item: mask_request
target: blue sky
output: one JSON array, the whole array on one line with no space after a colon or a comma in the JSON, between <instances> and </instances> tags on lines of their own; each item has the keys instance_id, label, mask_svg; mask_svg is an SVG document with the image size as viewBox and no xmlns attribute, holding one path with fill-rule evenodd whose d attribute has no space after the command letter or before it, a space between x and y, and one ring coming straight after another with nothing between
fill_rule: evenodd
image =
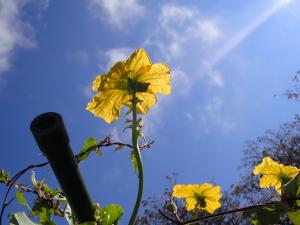
<instances>
[{"instance_id":1,"label":"blue sky","mask_svg":"<svg viewBox=\"0 0 300 225\"><path fill-rule=\"evenodd\" d=\"M0 166L13 174L27 165L44 161L29 131L29 124L34 117L43 112L56 111L63 115L71 140L72 149L76 154L87 137L103 138L111 134L114 140L129 141L129 132L122 133L125 117L110 125L93 116L84 109L93 94L90 87L95 76L106 72L114 62L127 58L136 48L145 47L153 61L170 64L173 90L171 96L159 96L158 104L151 110L145 119L145 134L148 140L155 140L153 147L143 153L145 168L145 197L154 194L159 194L167 184L164 177L173 172L179 173L178 183L202 183L211 181L225 190L238 179L240 161L244 142L261 134L266 129L275 129L282 123L291 120L300 108L283 97L273 97L292 87L291 77L299 70L300 34L298 27L300 23L300 2L291 0L218 1L190 1L168 0L164 1L128 0L88 0L68 1L35 0L17 1L0 0L0 97L1 151ZM94 201L104 205L118 202L127 210L121 224L126 224L134 203L137 187L137 177L133 173L127 149L113 154L112 149L104 149L103 158L98 158L93 155L80 166ZM38 179L45 175L52 186L57 185L49 169L36 170ZM14 206L7 211L21 210L19 206ZM0 196L5 192L0 187ZM22 182L27 182L28 175Z\"/></svg>"}]
</instances>

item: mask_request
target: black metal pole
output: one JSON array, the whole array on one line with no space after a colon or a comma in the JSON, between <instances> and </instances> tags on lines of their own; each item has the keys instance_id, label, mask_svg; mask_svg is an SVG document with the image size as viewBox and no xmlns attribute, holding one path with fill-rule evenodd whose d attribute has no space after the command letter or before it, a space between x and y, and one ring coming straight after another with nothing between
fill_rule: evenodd
<instances>
[{"instance_id":1,"label":"black metal pole","mask_svg":"<svg viewBox=\"0 0 300 225\"><path fill-rule=\"evenodd\" d=\"M63 191L78 222L81 223L95 220L94 219L94 214L93 205L87 190L85 186L76 161L69 144L69 138L61 116L57 113L53 112L49 112L40 115L32 121L30 128L40 149L47 158Z\"/></svg>"}]
</instances>

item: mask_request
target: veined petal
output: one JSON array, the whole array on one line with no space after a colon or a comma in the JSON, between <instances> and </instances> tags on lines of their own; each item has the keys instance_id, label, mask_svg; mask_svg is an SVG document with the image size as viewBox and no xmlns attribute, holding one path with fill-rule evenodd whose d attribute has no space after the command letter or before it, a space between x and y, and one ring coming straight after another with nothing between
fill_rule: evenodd
<instances>
[{"instance_id":1,"label":"veined petal","mask_svg":"<svg viewBox=\"0 0 300 225\"><path fill-rule=\"evenodd\" d=\"M219 200L222 196L221 191L221 187L219 186L215 186L211 188L206 190L205 191L203 194L206 198L207 199L211 201L219 201Z\"/></svg>"},{"instance_id":2,"label":"veined petal","mask_svg":"<svg viewBox=\"0 0 300 225\"><path fill-rule=\"evenodd\" d=\"M194 198L194 192L192 188L192 185L175 185L173 188L172 196L178 198ZM196 204L196 201L195 202Z\"/></svg>"},{"instance_id":3,"label":"veined petal","mask_svg":"<svg viewBox=\"0 0 300 225\"><path fill-rule=\"evenodd\" d=\"M281 172L287 176L291 178L295 177L299 172L299 169L297 167L289 166L284 166L281 168Z\"/></svg>"},{"instance_id":4,"label":"veined petal","mask_svg":"<svg viewBox=\"0 0 300 225\"><path fill-rule=\"evenodd\" d=\"M97 91L99 91L101 84L102 76L104 75L98 75L93 82L92 86L92 90L96 92Z\"/></svg>"},{"instance_id":5,"label":"veined petal","mask_svg":"<svg viewBox=\"0 0 300 225\"><path fill-rule=\"evenodd\" d=\"M211 189L213 186L212 184L204 183L205 184L193 185L192 184L193 191L201 195L204 195L204 192L207 190Z\"/></svg>"},{"instance_id":6,"label":"veined petal","mask_svg":"<svg viewBox=\"0 0 300 225\"><path fill-rule=\"evenodd\" d=\"M193 198L186 198L186 204L185 206L188 211L189 211L193 210L197 208L197 201Z\"/></svg>"},{"instance_id":7,"label":"veined petal","mask_svg":"<svg viewBox=\"0 0 300 225\"><path fill-rule=\"evenodd\" d=\"M114 80L119 80L127 76L125 69L125 62L123 61L118 61L120 62L115 63L107 74L108 77Z\"/></svg>"},{"instance_id":8,"label":"veined petal","mask_svg":"<svg viewBox=\"0 0 300 225\"><path fill-rule=\"evenodd\" d=\"M253 173L254 175L263 174L277 174L281 171L280 166L280 164L274 161L269 157L264 157L262 163L256 166L254 170L253 169Z\"/></svg>"},{"instance_id":9,"label":"veined petal","mask_svg":"<svg viewBox=\"0 0 300 225\"><path fill-rule=\"evenodd\" d=\"M170 94L171 92L171 85L170 70L167 64L154 64L153 65L141 68L139 72L136 74L138 74L138 78L137 78L139 82L150 83L147 92L153 93Z\"/></svg>"},{"instance_id":10,"label":"veined petal","mask_svg":"<svg viewBox=\"0 0 300 225\"><path fill-rule=\"evenodd\" d=\"M142 114L146 114L150 108L151 108L156 104L157 100L157 99L156 95L148 93L144 92L146 93L137 93L137 98L142 101L137 104L137 113Z\"/></svg>"},{"instance_id":11,"label":"veined petal","mask_svg":"<svg viewBox=\"0 0 300 225\"><path fill-rule=\"evenodd\" d=\"M157 101L157 99L155 95L150 93L144 92L138 92L137 94L136 92L136 97L142 102L138 102L137 107L137 113L140 114L146 114L151 107L153 107ZM123 103L130 108L132 108L132 102L130 101L131 97L129 95L124 98L124 102Z\"/></svg>"},{"instance_id":12,"label":"veined petal","mask_svg":"<svg viewBox=\"0 0 300 225\"><path fill-rule=\"evenodd\" d=\"M126 73L124 67L124 63L123 61L119 61L113 65L110 71L105 75L101 76L101 80L100 85L98 91L105 91L115 89L124 90L124 86L126 86L127 80ZM97 79L96 77L96 79L95 82Z\"/></svg>"},{"instance_id":13,"label":"veined petal","mask_svg":"<svg viewBox=\"0 0 300 225\"><path fill-rule=\"evenodd\" d=\"M282 185L283 184L279 183L274 186L276 191L281 195L282 189Z\"/></svg>"},{"instance_id":14,"label":"veined petal","mask_svg":"<svg viewBox=\"0 0 300 225\"><path fill-rule=\"evenodd\" d=\"M260 187L263 188L268 188L273 187L279 184L280 186L281 184L281 183L278 177L276 176L278 175L265 175L260 178Z\"/></svg>"},{"instance_id":15,"label":"veined petal","mask_svg":"<svg viewBox=\"0 0 300 225\"><path fill-rule=\"evenodd\" d=\"M127 60L125 63L125 68L127 72L132 71L133 71L134 74L139 71L141 67L148 66L149 66L152 64L150 59L145 49L143 48L139 48L141 49L136 50Z\"/></svg>"},{"instance_id":16,"label":"veined petal","mask_svg":"<svg viewBox=\"0 0 300 225\"><path fill-rule=\"evenodd\" d=\"M204 200L206 201L206 207L202 209L208 212L209 213L214 213L215 210L221 207L221 203L217 201L212 201L208 199Z\"/></svg>"},{"instance_id":17,"label":"veined petal","mask_svg":"<svg viewBox=\"0 0 300 225\"><path fill-rule=\"evenodd\" d=\"M89 102L86 108L88 111L92 112L95 116L100 117L106 121L108 123L110 123L115 120L119 117L122 106L123 99L125 94L121 91L115 90L107 90L109 91L99 93L93 98L92 102Z\"/></svg>"}]
</instances>

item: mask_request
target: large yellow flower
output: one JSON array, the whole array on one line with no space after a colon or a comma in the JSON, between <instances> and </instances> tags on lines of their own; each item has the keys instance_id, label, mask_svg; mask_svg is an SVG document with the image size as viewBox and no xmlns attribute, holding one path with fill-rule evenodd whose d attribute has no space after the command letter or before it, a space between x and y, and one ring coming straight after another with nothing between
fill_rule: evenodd
<instances>
[{"instance_id":1,"label":"large yellow flower","mask_svg":"<svg viewBox=\"0 0 300 225\"><path fill-rule=\"evenodd\" d=\"M173 191L172 196L178 198L185 198L186 200L186 208L188 211L196 209L202 209L210 213L212 213L217 209L221 207L221 202L220 204L219 200L222 196L220 192L220 186L214 186L211 184L205 183L203 184L195 185L191 184L187 185L176 185L173 187Z\"/></svg>"},{"instance_id":2,"label":"large yellow flower","mask_svg":"<svg viewBox=\"0 0 300 225\"><path fill-rule=\"evenodd\" d=\"M99 75L96 78L93 83L92 88L97 94L94 96L92 101L88 103L86 109L94 114L95 116L103 118L108 124L119 118L120 112L123 105L127 105L130 109L132 105L131 97L133 92L136 92L136 96L139 100L137 106L137 113L142 114L146 114L149 109L155 104L157 100L155 94L159 93L164 94L171 94L170 73L169 65L163 64L152 64L146 50L142 48L137 50L125 61L120 61L113 65L111 69L107 74Z\"/></svg>"},{"instance_id":3,"label":"large yellow flower","mask_svg":"<svg viewBox=\"0 0 300 225\"><path fill-rule=\"evenodd\" d=\"M264 157L262 163L256 166L252 173L255 175L262 174L262 176L260 179L260 187L263 188L268 188L273 187L275 188L277 192L281 194L281 191L282 185L286 184L286 183L298 174L299 170L298 168L291 166L286 166L282 164L280 164L274 161L269 157Z\"/></svg>"}]
</instances>

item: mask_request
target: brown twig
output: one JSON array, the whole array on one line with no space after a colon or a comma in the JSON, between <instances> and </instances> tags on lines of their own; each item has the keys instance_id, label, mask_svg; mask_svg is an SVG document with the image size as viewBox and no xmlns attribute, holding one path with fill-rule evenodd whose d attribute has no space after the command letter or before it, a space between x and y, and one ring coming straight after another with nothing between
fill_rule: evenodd
<instances>
[{"instance_id":1,"label":"brown twig","mask_svg":"<svg viewBox=\"0 0 300 225\"><path fill-rule=\"evenodd\" d=\"M159 210L160 214L167 219L177 224L178 225L182 225L189 224L197 222L203 221L217 217L229 214L246 211L257 208L264 207L270 204L274 204L275 203L273 200L272 202L268 202L261 204L254 205L237 209L232 210L209 215L200 217L193 219L185 221L178 220L171 217L166 214L161 210Z\"/></svg>"}]
</instances>

